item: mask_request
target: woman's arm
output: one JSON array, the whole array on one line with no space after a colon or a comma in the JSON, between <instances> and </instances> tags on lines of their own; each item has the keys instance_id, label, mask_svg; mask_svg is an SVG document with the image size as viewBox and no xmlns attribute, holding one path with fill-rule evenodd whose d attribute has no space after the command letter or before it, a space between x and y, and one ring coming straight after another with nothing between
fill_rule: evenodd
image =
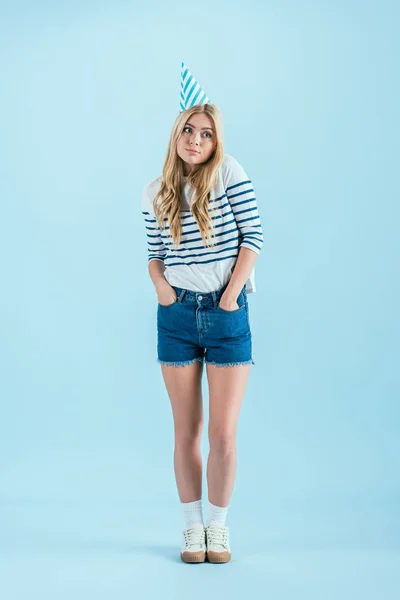
<instances>
[{"instance_id":1,"label":"woman's arm","mask_svg":"<svg viewBox=\"0 0 400 600\"><path fill-rule=\"evenodd\" d=\"M148 264L148 269L150 277L156 289L166 280L164 276L165 266L163 261L159 260L151 260Z\"/></svg>"},{"instance_id":2,"label":"woman's arm","mask_svg":"<svg viewBox=\"0 0 400 600\"><path fill-rule=\"evenodd\" d=\"M258 253L242 245L239 250L239 254L230 280L220 300L221 307L227 310L237 309L236 302L240 292L249 278L256 261Z\"/></svg>"}]
</instances>

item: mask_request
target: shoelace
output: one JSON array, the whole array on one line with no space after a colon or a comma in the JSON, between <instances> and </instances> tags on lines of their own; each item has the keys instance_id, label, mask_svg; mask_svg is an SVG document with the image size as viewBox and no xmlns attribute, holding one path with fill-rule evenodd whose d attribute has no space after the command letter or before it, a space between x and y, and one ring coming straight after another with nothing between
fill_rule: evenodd
<instances>
[{"instance_id":1,"label":"shoelace","mask_svg":"<svg viewBox=\"0 0 400 600\"><path fill-rule=\"evenodd\" d=\"M193 545L202 545L205 541L205 533L204 529L196 528L189 528L184 531L184 538L186 547L189 547Z\"/></svg>"},{"instance_id":2,"label":"shoelace","mask_svg":"<svg viewBox=\"0 0 400 600\"><path fill-rule=\"evenodd\" d=\"M214 544L223 546L227 548L229 541L228 530L226 527L212 526L212 525L207 528L207 539L209 544Z\"/></svg>"}]
</instances>

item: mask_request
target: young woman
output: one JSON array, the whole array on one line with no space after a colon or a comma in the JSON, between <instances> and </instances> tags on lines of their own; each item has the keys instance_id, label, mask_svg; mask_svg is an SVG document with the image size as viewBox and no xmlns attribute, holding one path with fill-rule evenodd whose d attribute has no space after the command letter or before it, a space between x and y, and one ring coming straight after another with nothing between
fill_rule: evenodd
<instances>
[{"instance_id":1,"label":"young woman","mask_svg":"<svg viewBox=\"0 0 400 600\"><path fill-rule=\"evenodd\" d=\"M252 183L237 160L224 153L221 114L214 104L201 104L183 111L177 117L171 134L162 175L144 186L142 198L142 208L147 232L149 271L158 298L157 319L157 340L158 359L172 408L175 435L174 468L177 486L186 524L182 540L181 557L184 562L228 562L231 557L228 528L225 524L228 507L234 484L236 467L236 433L239 414L252 362L252 345L247 294L255 291L254 265L263 243L263 234ZM202 463L200 445L203 427L203 410L201 380L205 361L209 391L209 414L208 433L210 448L207 466L208 500L208 520L205 528L202 513Z\"/></svg>"}]
</instances>

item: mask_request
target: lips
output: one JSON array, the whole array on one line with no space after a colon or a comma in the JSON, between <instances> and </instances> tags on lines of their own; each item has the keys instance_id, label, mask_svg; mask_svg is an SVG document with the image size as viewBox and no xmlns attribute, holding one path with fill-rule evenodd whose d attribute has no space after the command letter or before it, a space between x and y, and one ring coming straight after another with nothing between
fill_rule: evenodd
<instances>
[{"instance_id":1,"label":"lips","mask_svg":"<svg viewBox=\"0 0 400 600\"><path fill-rule=\"evenodd\" d=\"M193 154L198 154L199 152L195 150L191 149L186 149L187 152Z\"/></svg>"}]
</instances>

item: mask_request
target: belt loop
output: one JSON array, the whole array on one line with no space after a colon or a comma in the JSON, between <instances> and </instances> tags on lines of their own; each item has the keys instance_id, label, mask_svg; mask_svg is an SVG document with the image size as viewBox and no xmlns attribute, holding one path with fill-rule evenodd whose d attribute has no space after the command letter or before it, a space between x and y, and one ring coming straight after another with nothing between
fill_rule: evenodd
<instances>
[{"instance_id":1,"label":"belt loop","mask_svg":"<svg viewBox=\"0 0 400 600\"><path fill-rule=\"evenodd\" d=\"M218 304L219 301L228 285L229 282L227 282L224 286L215 292L215 308L217 308Z\"/></svg>"},{"instance_id":2,"label":"belt loop","mask_svg":"<svg viewBox=\"0 0 400 600\"><path fill-rule=\"evenodd\" d=\"M214 291L212 292L213 306L215 309L217 306L217 301L216 297L217 293L218 292Z\"/></svg>"},{"instance_id":3,"label":"belt loop","mask_svg":"<svg viewBox=\"0 0 400 600\"><path fill-rule=\"evenodd\" d=\"M181 303L186 292L186 289L182 289L178 298L178 301Z\"/></svg>"}]
</instances>

